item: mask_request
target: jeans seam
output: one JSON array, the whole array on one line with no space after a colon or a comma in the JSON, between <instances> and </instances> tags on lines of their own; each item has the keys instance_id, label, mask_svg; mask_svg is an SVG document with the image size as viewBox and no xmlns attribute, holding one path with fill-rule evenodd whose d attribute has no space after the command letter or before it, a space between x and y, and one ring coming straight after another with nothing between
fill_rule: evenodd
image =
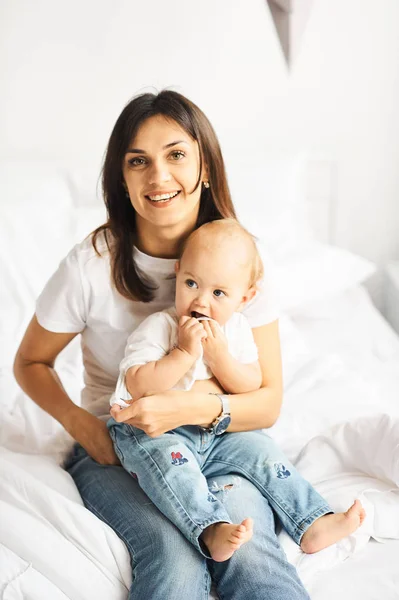
<instances>
[{"instance_id":1,"label":"jeans seam","mask_svg":"<svg viewBox=\"0 0 399 600\"><path fill-rule=\"evenodd\" d=\"M94 506L87 500L82 497L85 504L93 514L95 514L100 520L108 525L122 540L128 548L132 558L132 562L136 562L135 555L133 547L127 539L121 532L118 527L111 526L102 516Z\"/></svg>"},{"instance_id":2,"label":"jeans seam","mask_svg":"<svg viewBox=\"0 0 399 600\"><path fill-rule=\"evenodd\" d=\"M208 569L206 560L204 560L203 563L204 572L205 576L204 600L208 600L212 583L212 580Z\"/></svg>"}]
</instances>

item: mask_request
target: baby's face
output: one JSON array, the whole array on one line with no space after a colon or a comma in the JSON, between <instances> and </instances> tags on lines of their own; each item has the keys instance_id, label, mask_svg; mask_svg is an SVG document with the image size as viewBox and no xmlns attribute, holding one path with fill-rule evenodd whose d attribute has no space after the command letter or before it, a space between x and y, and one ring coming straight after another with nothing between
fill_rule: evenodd
<instances>
[{"instance_id":1,"label":"baby's face","mask_svg":"<svg viewBox=\"0 0 399 600\"><path fill-rule=\"evenodd\" d=\"M217 248L191 243L185 251L177 269L176 290L176 308L178 316L193 316L197 318L204 316L216 320L220 325L224 325L236 311L241 310L246 303L255 295L255 289L249 289L249 268L241 263L231 247L227 249L225 245Z\"/></svg>"}]
</instances>

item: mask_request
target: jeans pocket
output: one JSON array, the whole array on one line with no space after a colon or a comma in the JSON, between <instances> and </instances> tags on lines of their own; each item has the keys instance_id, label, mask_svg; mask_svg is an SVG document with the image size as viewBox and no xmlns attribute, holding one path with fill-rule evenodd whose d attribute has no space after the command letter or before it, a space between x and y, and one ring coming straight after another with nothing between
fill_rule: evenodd
<instances>
[{"instance_id":1,"label":"jeans pocket","mask_svg":"<svg viewBox=\"0 0 399 600\"><path fill-rule=\"evenodd\" d=\"M76 442L73 447L70 453L67 457L65 461L63 466L64 470L68 471L87 454L85 450L80 444Z\"/></svg>"}]
</instances>

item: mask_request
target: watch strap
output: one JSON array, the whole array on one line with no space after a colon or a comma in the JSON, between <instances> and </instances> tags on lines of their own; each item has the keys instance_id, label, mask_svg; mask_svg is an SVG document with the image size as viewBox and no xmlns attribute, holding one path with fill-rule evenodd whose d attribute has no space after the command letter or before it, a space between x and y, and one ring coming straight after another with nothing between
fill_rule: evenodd
<instances>
[{"instance_id":1,"label":"watch strap","mask_svg":"<svg viewBox=\"0 0 399 600\"><path fill-rule=\"evenodd\" d=\"M222 412L220 416L219 414L219 418L224 416L226 415L231 416L229 396L225 394L221 394L217 393L214 395L217 395L221 401L222 407Z\"/></svg>"}]
</instances>

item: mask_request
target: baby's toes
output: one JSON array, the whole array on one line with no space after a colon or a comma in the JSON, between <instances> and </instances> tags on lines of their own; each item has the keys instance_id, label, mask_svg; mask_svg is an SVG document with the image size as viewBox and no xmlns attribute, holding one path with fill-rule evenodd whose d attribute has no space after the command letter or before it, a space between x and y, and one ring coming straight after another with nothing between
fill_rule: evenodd
<instances>
[{"instance_id":1,"label":"baby's toes","mask_svg":"<svg viewBox=\"0 0 399 600\"><path fill-rule=\"evenodd\" d=\"M251 518L247 518L242 522L241 526L244 526L247 531L253 529L253 519Z\"/></svg>"},{"instance_id":2,"label":"baby's toes","mask_svg":"<svg viewBox=\"0 0 399 600\"><path fill-rule=\"evenodd\" d=\"M232 534L233 540L239 542L245 538L246 531L234 531Z\"/></svg>"}]
</instances>

